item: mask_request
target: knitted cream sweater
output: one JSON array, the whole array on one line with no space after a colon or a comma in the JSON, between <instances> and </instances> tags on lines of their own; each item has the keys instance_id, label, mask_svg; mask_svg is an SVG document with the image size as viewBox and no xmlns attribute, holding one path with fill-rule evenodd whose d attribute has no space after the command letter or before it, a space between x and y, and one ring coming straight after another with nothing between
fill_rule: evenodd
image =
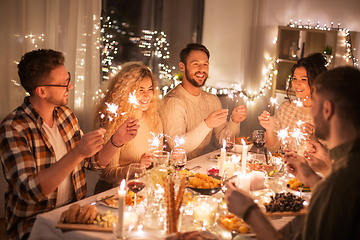
<instances>
[{"instance_id":1,"label":"knitted cream sweater","mask_svg":"<svg viewBox=\"0 0 360 240\"><path fill-rule=\"evenodd\" d=\"M181 137L185 137L185 143L179 147L186 149L188 159L194 158L202 154L203 150L207 147L211 139L212 129L207 126L204 120L213 112L222 108L221 103L217 96L203 91L202 90L198 96L193 96L185 90L181 84L180 84L173 89L163 98L160 113L167 142L171 149L175 148L175 144L174 140L175 136ZM214 128L215 135L218 139L222 131L226 129L232 130L237 136L240 131L240 123L234 123L231 119L229 123L225 123L218 127Z\"/></svg>"},{"instance_id":2,"label":"knitted cream sweater","mask_svg":"<svg viewBox=\"0 0 360 240\"><path fill-rule=\"evenodd\" d=\"M299 107L293 102L286 101L282 103L274 116L275 125L274 128L274 133L277 139L275 146L270 147L266 145L269 151L275 152L281 148L285 149L296 150L299 154L303 155L306 145L306 141L304 140L297 141L297 139L291 136L295 129L299 129L297 122L300 120L309 123L313 125L313 119L310 113L311 108L303 106ZM289 137L285 139L286 141L285 145L282 141L277 135L280 130L288 128Z\"/></svg>"},{"instance_id":3,"label":"knitted cream sweater","mask_svg":"<svg viewBox=\"0 0 360 240\"><path fill-rule=\"evenodd\" d=\"M151 146L149 142L153 137L150 130L149 121L143 117L139 122L140 128L138 129L138 133L136 137L130 142L121 147L116 155L112 159L110 163L101 171L99 180L103 180L109 183L114 183L114 186L120 183L122 179L126 178L128 167L131 163L136 163L140 162L141 156L146 152L154 150ZM159 146L160 148L163 146Z\"/></svg>"}]
</instances>

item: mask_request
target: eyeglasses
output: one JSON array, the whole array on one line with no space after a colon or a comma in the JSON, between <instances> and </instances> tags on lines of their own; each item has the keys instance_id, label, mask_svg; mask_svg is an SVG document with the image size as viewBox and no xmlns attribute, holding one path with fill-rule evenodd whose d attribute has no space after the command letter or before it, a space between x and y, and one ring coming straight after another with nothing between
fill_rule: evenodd
<instances>
[{"instance_id":1,"label":"eyeglasses","mask_svg":"<svg viewBox=\"0 0 360 240\"><path fill-rule=\"evenodd\" d=\"M67 90L69 90L69 85L71 80L71 76L70 72L68 72L69 78L68 79L68 83L65 85L49 85L51 84L47 85L38 85L37 87L47 86L52 87L66 87Z\"/></svg>"}]
</instances>

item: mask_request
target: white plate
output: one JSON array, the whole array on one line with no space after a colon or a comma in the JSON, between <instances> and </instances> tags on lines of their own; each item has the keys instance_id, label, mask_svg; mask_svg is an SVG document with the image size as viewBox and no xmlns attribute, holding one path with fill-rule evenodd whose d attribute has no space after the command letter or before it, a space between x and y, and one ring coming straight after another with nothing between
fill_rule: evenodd
<instances>
[{"instance_id":1,"label":"white plate","mask_svg":"<svg viewBox=\"0 0 360 240\"><path fill-rule=\"evenodd\" d=\"M283 186L284 190L292 193L297 196L300 196L300 191L298 191L294 190L289 187L287 187L287 184L290 179L290 178L288 179L284 179L283 182ZM301 195L301 197L305 198L305 200L308 200L311 196L312 192L302 192Z\"/></svg>"},{"instance_id":2,"label":"white plate","mask_svg":"<svg viewBox=\"0 0 360 240\"><path fill-rule=\"evenodd\" d=\"M243 145L235 144L234 148L231 150L237 153L242 153L243 149ZM248 152L251 148L252 148L253 144L246 145L247 147Z\"/></svg>"}]
</instances>

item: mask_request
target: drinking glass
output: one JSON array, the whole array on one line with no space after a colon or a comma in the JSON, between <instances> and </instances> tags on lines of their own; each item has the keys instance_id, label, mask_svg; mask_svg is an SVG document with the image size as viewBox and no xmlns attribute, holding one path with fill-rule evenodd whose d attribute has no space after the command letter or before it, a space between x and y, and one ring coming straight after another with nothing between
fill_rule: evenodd
<instances>
[{"instance_id":1,"label":"drinking glass","mask_svg":"<svg viewBox=\"0 0 360 240\"><path fill-rule=\"evenodd\" d=\"M186 164L187 160L186 151L183 149L178 148L171 150L170 159L171 163L177 171L181 170Z\"/></svg>"},{"instance_id":2,"label":"drinking glass","mask_svg":"<svg viewBox=\"0 0 360 240\"><path fill-rule=\"evenodd\" d=\"M226 130L221 133L219 143L222 148L224 147L224 142L225 140L225 145L226 151L229 151L233 149L235 145L235 133L233 131L229 130Z\"/></svg>"},{"instance_id":3,"label":"drinking glass","mask_svg":"<svg viewBox=\"0 0 360 240\"><path fill-rule=\"evenodd\" d=\"M252 135L252 139L253 143L257 150L257 158L259 158L259 149L263 147L265 144L265 134L264 130L255 130Z\"/></svg>"},{"instance_id":4,"label":"drinking glass","mask_svg":"<svg viewBox=\"0 0 360 240\"><path fill-rule=\"evenodd\" d=\"M137 193L143 189L145 188L145 178L144 180L146 170L144 166L139 163L132 163L134 164L130 164L128 170L126 178L127 187L132 191L134 192L134 208L136 211L137 203Z\"/></svg>"},{"instance_id":5,"label":"drinking glass","mask_svg":"<svg viewBox=\"0 0 360 240\"><path fill-rule=\"evenodd\" d=\"M157 150L153 152L154 164L155 167L162 166L168 167L169 161L170 153L166 151L161 150Z\"/></svg>"}]
</instances>

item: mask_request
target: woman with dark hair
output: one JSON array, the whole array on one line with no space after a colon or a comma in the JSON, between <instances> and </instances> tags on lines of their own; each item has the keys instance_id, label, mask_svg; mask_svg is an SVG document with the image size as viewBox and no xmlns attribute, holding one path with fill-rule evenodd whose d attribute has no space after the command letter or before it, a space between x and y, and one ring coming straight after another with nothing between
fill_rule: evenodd
<instances>
[{"instance_id":1,"label":"woman with dark hair","mask_svg":"<svg viewBox=\"0 0 360 240\"><path fill-rule=\"evenodd\" d=\"M327 70L325 66L326 62L321 53L315 53L299 60L291 69L291 86L287 90L288 101L283 102L273 118L271 117L269 112L265 111L258 117L261 126L266 129L266 146L270 152L275 152L281 148L286 149L295 150L302 155L306 146L306 141L299 141L299 137L295 136L296 132L301 131L303 136L309 139L314 139L313 119L310 114L311 105L312 105L311 95L313 91L313 82L322 72ZM281 130L286 131L288 135L284 142L278 135ZM290 95L290 91L294 91L297 99L293 100Z\"/></svg>"}]
</instances>

